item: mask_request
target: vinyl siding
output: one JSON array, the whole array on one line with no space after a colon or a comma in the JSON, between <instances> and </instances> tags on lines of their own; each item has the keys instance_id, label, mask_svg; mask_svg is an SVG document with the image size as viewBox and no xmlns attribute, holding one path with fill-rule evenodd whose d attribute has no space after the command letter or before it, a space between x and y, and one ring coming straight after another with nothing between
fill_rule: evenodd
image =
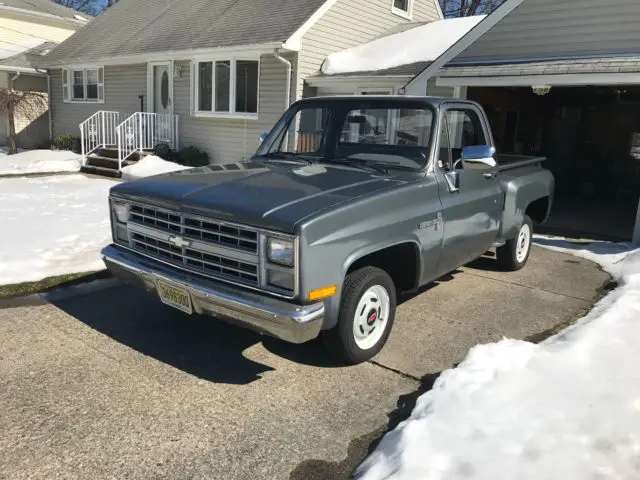
<instances>
[{"instance_id":1,"label":"vinyl siding","mask_svg":"<svg viewBox=\"0 0 640 480\"><path fill-rule=\"evenodd\" d=\"M632 52L637 53L640 42L640 9L637 0L617 0L613 3L600 0L575 0L571 1L545 0L524 0L522 4L515 9L488 32L474 43L451 63L534 58L616 54Z\"/></svg>"},{"instance_id":2,"label":"vinyl siding","mask_svg":"<svg viewBox=\"0 0 640 480\"><path fill-rule=\"evenodd\" d=\"M19 148L30 148L45 147L48 145L49 135L47 84L46 77L22 74L14 81L14 86L15 90L37 92L43 96L42 101L37 101L38 104L28 111L18 110L15 115L16 140Z\"/></svg>"},{"instance_id":3,"label":"vinyl siding","mask_svg":"<svg viewBox=\"0 0 640 480\"><path fill-rule=\"evenodd\" d=\"M62 89L62 74L60 69L51 70L52 122L53 134L66 133L76 136L80 135L79 124L99 110L120 111L125 116L140 110L140 102L139 95L144 95L145 109L147 100L147 64L137 64L122 66L105 66L105 103L64 103Z\"/></svg>"},{"instance_id":4,"label":"vinyl siding","mask_svg":"<svg viewBox=\"0 0 640 480\"><path fill-rule=\"evenodd\" d=\"M286 66L271 55L262 55L260 66L259 99L259 120L241 119L207 118L194 117L190 115L190 87L191 77L190 73L191 63L186 61L177 63L182 66L182 76L175 79L174 88L175 113L180 116L179 127L179 139L181 147L193 146L208 152L211 163L231 163L241 161L251 156L257 150L260 132L269 131L285 110ZM295 56L283 56L295 64ZM292 74L292 83L296 78Z\"/></svg>"},{"instance_id":5,"label":"vinyl siding","mask_svg":"<svg viewBox=\"0 0 640 480\"><path fill-rule=\"evenodd\" d=\"M301 97L305 78L317 72L327 55L347 48L367 42L400 23L405 23L411 21L392 13L391 8L392 0L338 0L324 16L303 36L298 79L297 97ZM426 21L440 19L434 0L414 0L414 13L412 21Z\"/></svg>"},{"instance_id":6,"label":"vinyl siding","mask_svg":"<svg viewBox=\"0 0 640 480\"><path fill-rule=\"evenodd\" d=\"M431 78L428 82L426 95L430 96L443 97L454 97L454 88L445 86L436 86L436 78Z\"/></svg>"}]
</instances>

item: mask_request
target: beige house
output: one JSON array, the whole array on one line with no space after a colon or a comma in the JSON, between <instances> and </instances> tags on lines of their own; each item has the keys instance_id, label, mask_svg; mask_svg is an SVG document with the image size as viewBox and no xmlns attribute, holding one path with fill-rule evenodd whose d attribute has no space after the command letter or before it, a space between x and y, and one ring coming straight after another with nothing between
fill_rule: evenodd
<instances>
[{"instance_id":1,"label":"beige house","mask_svg":"<svg viewBox=\"0 0 640 480\"><path fill-rule=\"evenodd\" d=\"M110 146L117 152L115 168L136 157L136 151L151 149L162 141L176 148L191 146L208 151L212 163L237 162L250 156L258 145L260 133L270 129L289 104L303 96L316 93L306 80L317 72L328 54L366 42L399 24L442 19L437 0L291 0L285 3L273 0L204 0L177 3L173 0L122 0L92 21L87 28L65 41L40 63L49 70L51 82L53 132L82 135L87 165L109 166L105 158L96 160L95 154Z\"/></svg>"},{"instance_id":2,"label":"beige house","mask_svg":"<svg viewBox=\"0 0 640 480\"><path fill-rule=\"evenodd\" d=\"M87 23L87 19L76 11L57 4L49 0L3 0L0 4L0 88L11 88L23 91L37 91L46 96L48 91L46 71L37 71L36 65L54 46L66 39ZM50 137L47 109L43 108L29 114L18 112L15 118L18 147L29 148L47 145ZM0 115L0 145L5 145L8 140L8 119L6 115Z\"/></svg>"}]
</instances>

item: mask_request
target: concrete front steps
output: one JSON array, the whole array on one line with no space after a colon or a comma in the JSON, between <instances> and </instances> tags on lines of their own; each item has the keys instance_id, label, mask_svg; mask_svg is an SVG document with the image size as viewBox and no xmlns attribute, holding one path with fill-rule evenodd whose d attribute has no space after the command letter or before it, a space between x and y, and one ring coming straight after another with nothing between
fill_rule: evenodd
<instances>
[{"instance_id":1,"label":"concrete front steps","mask_svg":"<svg viewBox=\"0 0 640 480\"><path fill-rule=\"evenodd\" d=\"M121 173L118 169L119 165L118 158L118 149L114 146L108 146L97 150L89 155L88 155L84 166L81 167L81 172L115 178L121 178ZM143 157L153 152L134 152L129 158L122 162L122 167L124 167L135 164Z\"/></svg>"}]
</instances>

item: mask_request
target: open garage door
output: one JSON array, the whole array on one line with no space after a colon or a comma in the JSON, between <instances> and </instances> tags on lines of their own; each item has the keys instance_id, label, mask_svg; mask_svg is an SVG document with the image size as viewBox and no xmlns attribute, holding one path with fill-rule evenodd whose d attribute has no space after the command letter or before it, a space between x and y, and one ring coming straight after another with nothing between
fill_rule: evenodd
<instances>
[{"instance_id":1,"label":"open garage door","mask_svg":"<svg viewBox=\"0 0 640 480\"><path fill-rule=\"evenodd\" d=\"M543 155L549 159L545 167L551 170L556 178L556 200L547 228L555 233L581 234L609 239L626 241L632 238L640 193L640 86L582 86L578 87L553 87L547 92L543 91L536 95L531 87L468 87L467 98L479 102L487 111L496 139L498 150L503 153Z\"/></svg>"}]
</instances>

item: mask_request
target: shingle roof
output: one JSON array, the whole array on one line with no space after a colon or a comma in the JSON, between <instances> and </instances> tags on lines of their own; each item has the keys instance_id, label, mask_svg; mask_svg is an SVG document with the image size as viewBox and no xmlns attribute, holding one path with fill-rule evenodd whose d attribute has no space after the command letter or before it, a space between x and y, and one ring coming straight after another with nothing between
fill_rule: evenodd
<instances>
[{"instance_id":1,"label":"shingle roof","mask_svg":"<svg viewBox=\"0 0 640 480\"><path fill-rule=\"evenodd\" d=\"M166 0L121 0L90 22L88 26L66 40L48 56L43 66L50 66L70 63L87 62L127 55L241 45L248 45L286 41L326 0L192 0L188 1Z\"/></svg>"},{"instance_id":2,"label":"shingle roof","mask_svg":"<svg viewBox=\"0 0 640 480\"><path fill-rule=\"evenodd\" d=\"M42 61L43 57L47 55L49 51L58 44L51 42L46 42L38 46L30 49L22 53L0 60L0 67L17 68L23 69L26 68L35 68L38 63Z\"/></svg>"},{"instance_id":3,"label":"shingle roof","mask_svg":"<svg viewBox=\"0 0 640 480\"><path fill-rule=\"evenodd\" d=\"M87 20L91 17L76 10L56 3L50 0L1 0L0 5L53 15L68 19L76 20L78 15Z\"/></svg>"},{"instance_id":4,"label":"shingle roof","mask_svg":"<svg viewBox=\"0 0 640 480\"><path fill-rule=\"evenodd\" d=\"M640 72L640 55L635 56L589 58L542 61L519 63L505 63L486 65L454 65L443 68L437 76L443 77L485 77L508 76L542 75L597 73L625 73Z\"/></svg>"}]
</instances>

